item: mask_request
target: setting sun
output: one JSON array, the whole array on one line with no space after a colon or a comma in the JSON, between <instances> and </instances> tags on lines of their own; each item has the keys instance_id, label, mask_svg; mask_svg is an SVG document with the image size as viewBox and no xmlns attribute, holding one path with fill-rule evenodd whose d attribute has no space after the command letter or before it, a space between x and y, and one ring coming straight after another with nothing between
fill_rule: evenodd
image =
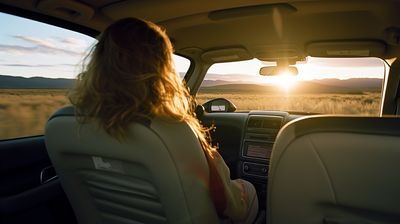
<instances>
[{"instance_id":1,"label":"setting sun","mask_svg":"<svg viewBox=\"0 0 400 224\"><path fill-rule=\"evenodd\" d=\"M274 78L272 81L273 84L278 86L287 92L288 92L292 89L296 82L296 77L287 72L285 72L280 75L275 77Z\"/></svg>"}]
</instances>

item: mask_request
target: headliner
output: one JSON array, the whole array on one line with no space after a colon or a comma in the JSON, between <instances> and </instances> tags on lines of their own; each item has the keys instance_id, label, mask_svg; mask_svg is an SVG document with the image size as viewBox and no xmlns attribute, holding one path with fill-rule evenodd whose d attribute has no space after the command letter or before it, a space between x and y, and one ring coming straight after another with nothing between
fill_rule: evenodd
<instances>
[{"instance_id":1,"label":"headliner","mask_svg":"<svg viewBox=\"0 0 400 224\"><path fill-rule=\"evenodd\" d=\"M368 50L371 54L362 56L376 56L384 58L390 58L400 54L400 20L398 16L400 9L400 2L396 0L381 1L377 0L329 0L319 1L295 0L289 1L275 0L214 0L190 1L168 0L127 1L115 0L82 0L78 1L58 0L26 0L22 1L2 0L3 4L17 7L32 12L51 16L99 31L103 29L114 20L125 17L132 16L147 19L157 23L165 27L174 44L176 52L191 57L201 57L204 61L215 62L225 57L223 60L241 60L255 57L264 60L276 60L282 58L300 60L308 55L323 56L330 50L345 56L355 56L363 50ZM236 59L227 56L234 55Z\"/></svg>"}]
</instances>

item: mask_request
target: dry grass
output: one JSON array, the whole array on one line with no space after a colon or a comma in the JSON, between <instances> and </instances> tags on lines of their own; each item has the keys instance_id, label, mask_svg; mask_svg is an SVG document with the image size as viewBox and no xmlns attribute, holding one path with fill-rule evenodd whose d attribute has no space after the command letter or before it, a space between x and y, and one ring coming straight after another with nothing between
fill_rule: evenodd
<instances>
[{"instance_id":1,"label":"dry grass","mask_svg":"<svg viewBox=\"0 0 400 224\"><path fill-rule=\"evenodd\" d=\"M43 134L45 125L49 116L59 108L68 104L68 100L65 96L67 91L63 90L52 90L42 89L38 90L24 89L0 89L0 139L5 139L26 136L38 135Z\"/></svg>"},{"instance_id":2,"label":"dry grass","mask_svg":"<svg viewBox=\"0 0 400 224\"><path fill-rule=\"evenodd\" d=\"M232 94L200 93L197 97L199 103L203 103L210 99L221 97L229 99L238 107L238 110L274 110L297 111L313 112L335 114L349 114L378 115L379 111L380 97L380 93L348 94L308 94L291 96L267 94ZM59 108L69 104L65 96L66 90L53 90L49 89L41 90L22 89L14 90L5 90L0 89L0 139L5 139L43 134L45 125L50 115Z\"/></svg>"},{"instance_id":3,"label":"dry grass","mask_svg":"<svg viewBox=\"0 0 400 224\"><path fill-rule=\"evenodd\" d=\"M237 106L237 110L280 110L287 111L310 112L329 114L346 114L369 115L378 115L380 106L380 93L343 94L298 94L294 95L270 94L233 94L229 93L225 94L205 93L199 93L197 96L198 103L202 104L207 101L214 98L225 98L230 100Z\"/></svg>"}]
</instances>

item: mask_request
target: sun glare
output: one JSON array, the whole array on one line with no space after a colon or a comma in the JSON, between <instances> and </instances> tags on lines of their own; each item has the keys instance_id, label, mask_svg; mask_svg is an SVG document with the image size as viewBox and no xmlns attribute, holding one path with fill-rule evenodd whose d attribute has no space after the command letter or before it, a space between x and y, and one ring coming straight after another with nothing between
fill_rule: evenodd
<instances>
[{"instance_id":1,"label":"sun glare","mask_svg":"<svg viewBox=\"0 0 400 224\"><path fill-rule=\"evenodd\" d=\"M284 72L278 76L274 77L273 84L278 86L287 92L289 92L294 86L296 82L296 77L287 72Z\"/></svg>"}]
</instances>

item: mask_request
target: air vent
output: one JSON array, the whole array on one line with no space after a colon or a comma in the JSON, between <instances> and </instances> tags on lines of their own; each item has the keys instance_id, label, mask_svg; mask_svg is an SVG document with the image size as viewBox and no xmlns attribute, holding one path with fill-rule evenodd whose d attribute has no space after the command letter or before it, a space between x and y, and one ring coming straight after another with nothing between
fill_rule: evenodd
<instances>
[{"instance_id":1,"label":"air vent","mask_svg":"<svg viewBox=\"0 0 400 224\"><path fill-rule=\"evenodd\" d=\"M281 127L282 123L282 117L265 117L253 116L249 118L247 126L249 128L261 128L274 129L278 129Z\"/></svg>"},{"instance_id":2,"label":"air vent","mask_svg":"<svg viewBox=\"0 0 400 224\"><path fill-rule=\"evenodd\" d=\"M272 132L274 133L261 133L263 134L255 133L249 133L246 135L246 139L251 140L261 141L265 141L274 142L276 138L277 134L277 132Z\"/></svg>"}]
</instances>

